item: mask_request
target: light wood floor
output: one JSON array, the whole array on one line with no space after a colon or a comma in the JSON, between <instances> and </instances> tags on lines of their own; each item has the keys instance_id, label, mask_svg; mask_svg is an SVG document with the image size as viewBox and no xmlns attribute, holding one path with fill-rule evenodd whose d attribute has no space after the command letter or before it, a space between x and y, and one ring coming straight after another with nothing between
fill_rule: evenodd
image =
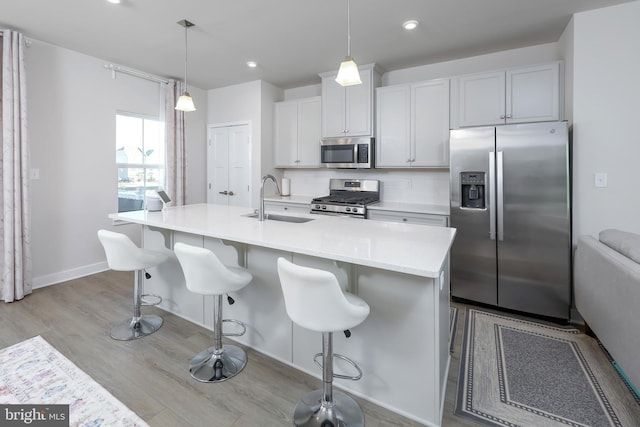
<instances>
[{"instance_id":1,"label":"light wood floor","mask_svg":"<svg viewBox=\"0 0 640 427\"><path fill-rule=\"evenodd\" d=\"M8 304L0 303L0 349L37 335L41 336L153 427L202 426L225 427L278 427L291 425L293 409L298 398L311 390L321 388L321 381L247 348L249 362L241 374L231 380L217 384L205 384L193 380L188 373L187 365L192 356L212 344L211 332L174 315L152 307L144 307L144 313L162 315L165 323L158 332L139 340L126 342L115 341L109 337L110 326L131 315L131 303L133 288L133 273L107 272L36 290L21 301ZM457 335L448 379L443 426L472 426L481 425L453 415L464 319L464 305L454 304L459 307ZM363 409L368 427L389 426L415 426L419 424L366 401L356 398ZM400 356L411 347L396 350Z\"/></svg>"}]
</instances>

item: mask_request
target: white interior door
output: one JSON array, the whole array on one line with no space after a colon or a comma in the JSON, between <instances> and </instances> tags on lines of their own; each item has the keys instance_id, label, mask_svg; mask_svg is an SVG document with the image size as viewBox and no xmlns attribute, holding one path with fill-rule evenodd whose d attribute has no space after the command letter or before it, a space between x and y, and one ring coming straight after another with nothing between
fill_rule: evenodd
<instances>
[{"instance_id":1,"label":"white interior door","mask_svg":"<svg viewBox=\"0 0 640 427\"><path fill-rule=\"evenodd\" d=\"M251 150L249 128L248 124L241 126L234 126L229 129L228 169L229 205L251 207L250 188L250 154Z\"/></svg>"},{"instance_id":2,"label":"white interior door","mask_svg":"<svg viewBox=\"0 0 640 427\"><path fill-rule=\"evenodd\" d=\"M210 126L207 157L207 177L208 181L207 192L207 202L210 203L251 207L250 196L250 166L251 162L250 155L251 149L249 125L216 126Z\"/></svg>"}]
</instances>

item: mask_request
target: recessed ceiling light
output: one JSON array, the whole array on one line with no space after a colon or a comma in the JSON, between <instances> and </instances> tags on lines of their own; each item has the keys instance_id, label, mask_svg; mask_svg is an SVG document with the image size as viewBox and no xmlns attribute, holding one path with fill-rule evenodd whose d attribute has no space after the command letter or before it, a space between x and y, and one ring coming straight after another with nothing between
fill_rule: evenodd
<instances>
[{"instance_id":1,"label":"recessed ceiling light","mask_svg":"<svg viewBox=\"0 0 640 427\"><path fill-rule=\"evenodd\" d=\"M411 20L407 21L402 24L403 28L407 30L411 30L415 29L418 25L418 21L414 20Z\"/></svg>"},{"instance_id":2,"label":"recessed ceiling light","mask_svg":"<svg viewBox=\"0 0 640 427\"><path fill-rule=\"evenodd\" d=\"M255 68L257 67L257 63L254 61L247 61L246 65L251 68Z\"/></svg>"},{"instance_id":3,"label":"recessed ceiling light","mask_svg":"<svg viewBox=\"0 0 640 427\"><path fill-rule=\"evenodd\" d=\"M110 3L115 4L120 4L121 2L121 0L106 0Z\"/></svg>"}]
</instances>

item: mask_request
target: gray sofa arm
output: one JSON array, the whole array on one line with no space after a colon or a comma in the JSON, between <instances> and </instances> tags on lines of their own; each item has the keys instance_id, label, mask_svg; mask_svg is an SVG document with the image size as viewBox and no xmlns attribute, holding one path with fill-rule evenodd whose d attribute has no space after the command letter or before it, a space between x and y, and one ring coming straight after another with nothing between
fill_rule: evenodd
<instances>
[{"instance_id":1,"label":"gray sofa arm","mask_svg":"<svg viewBox=\"0 0 640 427\"><path fill-rule=\"evenodd\" d=\"M640 265L613 249L590 236L579 237L574 263L574 288L575 306L580 314L636 388L640 388Z\"/></svg>"}]
</instances>

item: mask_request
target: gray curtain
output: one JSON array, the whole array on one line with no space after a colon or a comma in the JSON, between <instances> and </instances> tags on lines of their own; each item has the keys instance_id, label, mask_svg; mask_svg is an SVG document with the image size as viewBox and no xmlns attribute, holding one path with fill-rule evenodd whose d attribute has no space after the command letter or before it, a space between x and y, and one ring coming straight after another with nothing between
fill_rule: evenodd
<instances>
[{"instance_id":1,"label":"gray curtain","mask_svg":"<svg viewBox=\"0 0 640 427\"><path fill-rule=\"evenodd\" d=\"M7 302L21 299L32 291L32 283L30 235L29 176L29 164L27 128L26 79L24 60L24 40L22 34L8 30L2 30L2 101L0 105L2 125L2 157L0 161L0 185L1 189L0 212L1 217L0 238L0 276L2 281L0 285L0 300Z\"/></svg>"},{"instance_id":2,"label":"gray curtain","mask_svg":"<svg viewBox=\"0 0 640 427\"><path fill-rule=\"evenodd\" d=\"M185 139L184 112L175 110L176 101L184 89L183 83L170 79L168 84L163 86L165 94L164 99L165 143L166 148L165 183L166 192L172 199L174 206L185 205L186 183L186 156Z\"/></svg>"}]
</instances>

